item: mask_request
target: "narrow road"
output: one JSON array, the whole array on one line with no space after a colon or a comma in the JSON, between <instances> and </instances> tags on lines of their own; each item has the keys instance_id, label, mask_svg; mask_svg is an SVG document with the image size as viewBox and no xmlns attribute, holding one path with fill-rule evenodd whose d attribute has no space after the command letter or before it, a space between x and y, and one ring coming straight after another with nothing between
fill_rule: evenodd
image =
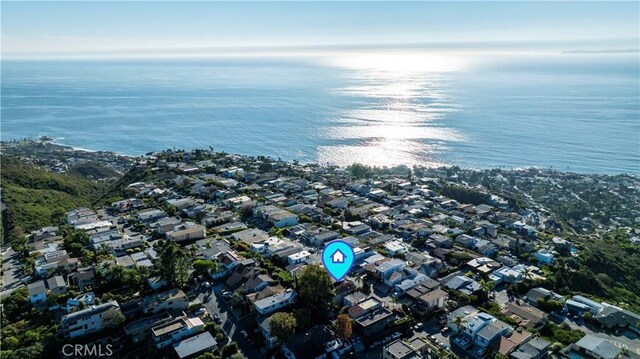
<instances>
[{"instance_id":1,"label":"narrow road","mask_svg":"<svg viewBox=\"0 0 640 359\"><path fill-rule=\"evenodd\" d=\"M264 354L257 348L250 344L248 340L241 335L241 331L244 329L233 314L227 304L215 294L223 291L223 285L219 284L199 294L198 297L212 317L216 314L218 314L222 321L221 327L228 335L231 339L237 343L240 349L249 359L258 358L263 358Z\"/></svg>"}]
</instances>

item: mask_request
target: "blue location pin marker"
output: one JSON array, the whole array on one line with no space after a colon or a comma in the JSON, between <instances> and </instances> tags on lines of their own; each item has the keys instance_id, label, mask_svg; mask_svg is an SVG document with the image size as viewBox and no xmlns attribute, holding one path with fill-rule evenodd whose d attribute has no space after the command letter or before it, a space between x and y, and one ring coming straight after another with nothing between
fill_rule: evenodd
<instances>
[{"instance_id":1,"label":"blue location pin marker","mask_svg":"<svg viewBox=\"0 0 640 359\"><path fill-rule=\"evenodd\" d=\"M355 256L354 252L350 245L340 240L336 240L328 243L323 250L322 257L323 265L331 276L337 281L339 281L344 278L351 268L354 262Z\"/></svg>"}]
</instances>

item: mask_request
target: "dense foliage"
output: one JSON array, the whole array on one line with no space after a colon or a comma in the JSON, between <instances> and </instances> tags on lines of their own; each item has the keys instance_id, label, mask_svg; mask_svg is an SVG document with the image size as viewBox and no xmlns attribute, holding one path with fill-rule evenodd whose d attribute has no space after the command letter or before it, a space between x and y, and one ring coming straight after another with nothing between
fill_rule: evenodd
<instances>
[{"instance_id":1,"label":"dense foliage","mask_svg":"<svg viewBox=\"0 0 640 359\"><path fill-rule=\"evenodd\" d=\"M6 205L6 211L3 220L5 234L15 227L19 227L26 232L57 223L61 220L64 212L80 206L88 206L101 190L100 186L84 178L72 175L54 173L24 164L10 158L2 158L2 171L3 200Z\"/></svg>"},{"instance_id":2,"label":"dense foliage","mask_svg":"<svg viewBox=\"0 0 640 359\"><path fill-rule=\"evenodd\" d=\"M476 205L487 203L490 197L488 194L469 188L460 186L453 185L449 185L442 188L442 194L455 200L461 203L468 203Z\"/></svg>"},{"instance_id":3,"label":"dense foliage","mask_svg":"<svg viewBox=\"0 0 640 359\"><path fill-rule=\"evenodd\" d=\"M333 295L331 280L325 269L318 265L312 264L306 268L300 279L300 285L299 289L301 306L310 310L311 317L320 321L324 319L330 302Z\"/></svg>"},{"instance_id":4,"label":"dense foliage","mask_svg":"<svg viewBox=\"0 0 640 359\"><path fill-rule=\"evenodd\" d=\"M636 312L640 312L640 282L639 278L640 268L640 246L631 243L629 236L625 231L619 231L608 233L598 238L587 237L575 239L581 248L578 257L564 258L559 259L554 267L556 288L562 292L580 292L604 299L608 301L630 309Z\"/></svg>"}]
</instances>

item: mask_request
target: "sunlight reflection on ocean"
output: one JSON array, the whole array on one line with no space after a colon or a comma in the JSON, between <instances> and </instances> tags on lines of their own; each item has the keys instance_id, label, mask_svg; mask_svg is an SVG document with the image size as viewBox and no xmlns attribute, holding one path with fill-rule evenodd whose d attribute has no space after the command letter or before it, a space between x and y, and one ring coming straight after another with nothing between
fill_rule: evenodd
<instances>
[{"instance_id":1,"label":"sunlight reflection on ocean","mask_svg":"<svg viewBox=\"0 0 640 359\"><path fill-rule=\"evenodd\" d=\"M321 146L318 153L319 162L335 163L342 166L355 162L381 166L391 166L399 164L413 165L436 166L446 164L438 158L448 148L433 141L448 142L463 141L465 137L452 128L445 127L439 122L448 114L457 110L453 100L447 96L443 85L445 80L440 73L462 70L463 63L454 57L409 55L363 55L333 59L330 64L350 70L347 80L349 84L333 91L341 96L360 99L361 106L343 111L330 120L331 125L325 130L325 136L330 139L346 140L358 140L356 144Z\"/></svg>"},{"instance_id":2,"label":"sunlight reflection on ocean","mask_svg":"<svg viewBox=\"0 0 640 359\"><path fill-rule=\"evenodd\" d=\"M640 68L636 55L568 55L564 54L472 56L464 55L439 56L409 53L405 54L356 54L315 58L246 58L162 60L2 62L1 135L2 140L48 135L76 147L138 155L169 148L213 148L217 150L250 155L267 155L282 159L346 165L356 162L379 166L410 165L456 165L475 168L540 166L583 172L640 174Z\"/></svg>"}]
</instances>

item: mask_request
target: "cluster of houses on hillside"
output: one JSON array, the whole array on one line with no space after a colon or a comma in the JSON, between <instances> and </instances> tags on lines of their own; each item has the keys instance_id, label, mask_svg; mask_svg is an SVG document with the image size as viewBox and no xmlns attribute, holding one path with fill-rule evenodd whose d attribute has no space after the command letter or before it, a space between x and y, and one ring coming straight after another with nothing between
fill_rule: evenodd
<instances>
[{"instance_id":1,"label":"cluster of houses on hillside","mask_svg":"<svg viewBox=\"0 0 640 359\"><path fill-rule=\"evenodd\" d=\"M460 296L479 297L488 280L499 286L545 279L542 267L552 265L558 256L572 253L572 243L560 237L545 242L537 237L540 221L534 212L512 212L504 199L492 195L487 203L473 205L443 196L437 191L442 181L434 178L407 178L403 172L366 179L355 179L346 169L319 167L232 155L193 159L193 153L183 153L181 159L164 155L146 157L136 165L154 175L149 180L129 184L124 191L128 197L98 210L78 208L67 213L65 226L88 233L87 249L108 253L108 259L92 265L69 255L59 227L47 227L30 233L37 278L28 285L30 301L37 307L65 312L60 321L62 335L70 339L97 335L114 325L118 312L127 319L122 328L131 346L147 343L157 350L171 348L180 359L223 346L205 329L206 315L196 314L188 294L157 278L148 278L149 293L124 303L100 300L94 293L103 293L98 275L105 266L154 269L159 259L157 240L173 241L188 249L193 260L204 259L217 264L205 277L242 303L241 316L250 316L267 349L278 346L269 324L273 314L293 308L299 299L294 282L310 264L322 265L321 250L330 242L339 238L354 249L355 265L344 281L334 283L334 304L352 319L354 334L368 344L382 341L384 358L425 358L429 338L409 341L393 340L406 317L420 321L441 316L456 338L453 344L479 359L494 353L518 359L545 358L552 343L533 335L531 330L542 328L550 315L539 306L541 298L562 301L565 312L580 314L588 312L605 327L640 330L640 316L629 311L579 296L567 298L543 288L532 288L525 298L500 304L500 313L489 314L472 305L459 305ZM299 348L292 342L290 354L300 358L327 354L323 346ZM64 295L70 288L79 293L64 304L48 302L46 297ZM343 342L331 351L338 355L367 348ZM268 259L278 270L266 270L257 258ZM602 358L591 351L579 351L583 358ZM439 347L452 356L451 348ZM321 336L328 343L336 338Z\"/></svg>"}]
</instances>

